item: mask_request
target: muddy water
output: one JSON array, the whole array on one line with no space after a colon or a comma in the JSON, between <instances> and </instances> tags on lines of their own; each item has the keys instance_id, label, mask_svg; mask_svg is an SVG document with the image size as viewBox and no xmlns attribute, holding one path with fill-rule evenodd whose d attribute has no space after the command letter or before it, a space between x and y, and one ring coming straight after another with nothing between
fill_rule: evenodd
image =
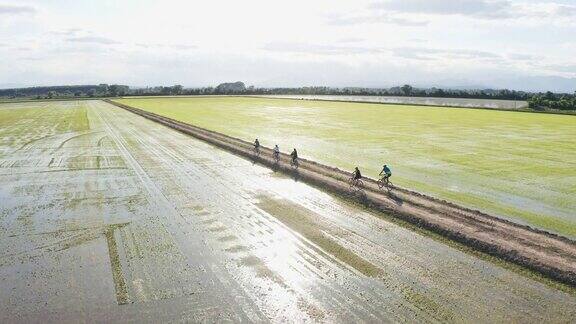
<instances>
[{"instance_id":1,"label":"muddy water","mask_svg":"<svg viewBox=\"0 0 576 324\"><path fill-rule=\"evenodd\" d=\"M59 320L112 320L273 321L301 322L404 321L492 322L497 321L573 321L576 317L576 298L389 222L385 216L372 214L320 191L120 109L101 102L67 102L39 108L22 120L0 128L0 277L0 321ZM48 127L55 123L63 127Z\"/></svg>"}]
</instances>

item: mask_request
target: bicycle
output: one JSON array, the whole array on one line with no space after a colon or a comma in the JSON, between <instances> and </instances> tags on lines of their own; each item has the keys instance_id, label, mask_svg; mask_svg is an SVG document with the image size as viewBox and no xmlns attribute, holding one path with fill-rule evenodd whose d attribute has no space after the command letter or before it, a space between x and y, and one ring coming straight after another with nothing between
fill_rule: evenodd
<instances>
[{"instance_id":1,"label":"bicycle","mask_svg":"<svg viewBox=\"0 0 576 324\"><path fill-rule=\"evenodd\" d=\"M278 164L280 161L280 153L278 152L273 152L273 157L276 164Z\"/></svg>"},{"instance_id":2,"label":"bicycle","mask_svg":"<svg viewBox=\"0 0 576 324\"><path fill-rule=\"evenodd\" d=\"M389 187L391 183L390 184L389 176L384 176L377 181L377 186L378 184L379 189L381 189L385 187Z\"/></svg>"},{"instance_id":3,"label":"bicycle","mask_svg":"<svg viewBox=\"0 0 576 324\"><path fill-rule=\"evenodd\" d=\"M353 177L352 177L348 179L349 187L350 185L350 190L354 191L355 190L362 190L364 186L364 184L362 180L360 179L356 179Z\"/></svg>"},{"instance_id":4,"label":"bicycle","mask_svg":"<svg viewBox=\"0 0 576 324\"><path fill-rule=\"evenodd\" d=\"M296 169L300 166L299 165L298 159L292 159L290 163L290 165Z\"/></svg>"}]
</instances>

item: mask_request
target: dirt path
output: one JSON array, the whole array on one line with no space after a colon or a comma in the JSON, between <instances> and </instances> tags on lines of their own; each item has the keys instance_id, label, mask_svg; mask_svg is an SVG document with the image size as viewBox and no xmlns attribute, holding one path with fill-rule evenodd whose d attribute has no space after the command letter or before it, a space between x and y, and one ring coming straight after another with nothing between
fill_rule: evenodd
<instances>
[{"instance_id":1,"label":"dirt path","mask_svg":"<svg viewBox=\"0 0 576 324\"><path fill-rule=\"evenodd\" d=\"M529 268L561 282L576 286L576 243L566 238L497 218L481 212L461 207L457 205L402 188L395 187L390 191L379 190L374 180L367 180L364 190L357 194L359 200L370 206L439 233L459 242L469 245L477 249ZM218 133L203 129L118 103L107 101L112 104L190 135L239 155L255 160L260 163L341 194L350 195L350 189L346 179L350 177L349 173L311 161L302 160L297 171L288 164L289 157L283 153L279 164L271 158L271 150L264 147L261 155L255 159L250 143Z\"/></svg>"}]
</instances>

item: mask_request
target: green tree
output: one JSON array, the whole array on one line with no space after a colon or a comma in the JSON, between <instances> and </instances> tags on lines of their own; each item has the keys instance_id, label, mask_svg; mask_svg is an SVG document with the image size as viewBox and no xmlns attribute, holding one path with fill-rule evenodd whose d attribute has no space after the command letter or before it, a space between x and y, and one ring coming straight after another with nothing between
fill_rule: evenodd
<instances>
[{"instance_id":1,"label":"green tree","mask_svg":"<svg viewBox=\"0 0 576 324\"><path fill-rule=\"evenodd\" d=\"M401 87L402 92L407 96L411 94L413 90L413 87L407 84Z\"/></svg>"},{"instance_id":2,"label":"green tree","mask_svg":"<svg viewBox=\"0 0 576 324\"><path fill-rule=\"evenodd\" d=\"M114 84L109 86L109 91L112 96L122 96L128 94L129 90L129 87L127 86Z\"/></svg>"},{"instance_id":3,"label":"green tree","mask_svg":"<svg viewBox=\"0 0 576 324\"><path fill-rule=\"evenodd\" d=\"M109 88L108 84L99 84L97 88L97 94L101 96L107 96L109 93Z\"/></svg>"},{"instance_id":4,"label":"green tree","mask_svg":"<svg viewBox=\"0 0 576 324\"><path fill-rule=\"evenodd\" d=\"M171 93L174 95L178 95L182 94L183 90L183 86L181 85L174 85L172 88Z\"/></svg>"}]
</instances>

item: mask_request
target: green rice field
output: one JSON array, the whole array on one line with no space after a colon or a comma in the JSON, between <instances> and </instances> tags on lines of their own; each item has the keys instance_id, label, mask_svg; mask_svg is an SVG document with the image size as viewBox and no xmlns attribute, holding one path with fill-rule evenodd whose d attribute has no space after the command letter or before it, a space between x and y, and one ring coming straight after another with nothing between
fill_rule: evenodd
<instances>
[{"instance_id":1,"label":"green rice field","mask_svg":"<svg viewBox=\"0 0 576 324\"><path fill-rule=\"evenodd\" d=\"M365 176L376 177L384 162L391 166L393 173L393 183L519 222L574 238L576 234L576 118L571 116L472 109L313 101L239 97L201 97L197 98L160 98L118 99L119 102L205 128L250 141L259 138L262 144L269 147L279 144L282 151L289 153L295 146L300 156L349 170L358 165Z\"/></svg>"}]
</instances>

